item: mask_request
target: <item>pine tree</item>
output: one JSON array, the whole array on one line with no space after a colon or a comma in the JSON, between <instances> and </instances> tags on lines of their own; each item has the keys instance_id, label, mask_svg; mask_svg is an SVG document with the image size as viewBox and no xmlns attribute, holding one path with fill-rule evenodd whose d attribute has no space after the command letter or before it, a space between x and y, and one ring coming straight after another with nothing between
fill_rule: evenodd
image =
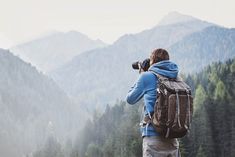
<instances>
[{"instance_id":1,"label":"pine tree","mask_svg":"<svg viewBox=\"0 0 235 157\"><path fill-rule=\"evenodd\" d=\"M202 146L199 146L199 147L196 157L207 157L203 150Z\"/></svg>"},{"instance_id":2,"label":"pine tree","mask_svg":"<svg viewBox=\"0 0 235 157\"><path fill-rule=\"evenodd\" d=\"M84 156L89 157L102 157L103 155L102 156L102 151L100 147L100 146L97 145L93 143L89 144L87 148L86 155Z\"/></svg>"},{"instance_id":3,"label":"pine tree","mask_svg":"<svg viewBox=\"0 0 235 157\"><path fill-rule=\"evenodd\" d=\"M196 90L195 94L194 105L194 112L200 109L207 97L207 94L203 86L201 85L199 85Z\"/></svg>"},{"instance_id":4,"label":"pine tree","mask_svg":"<svg viewBox=\"0 0 235 157\"><path fill-rule=\"evenodd\" d=\"M225 98L226 90L224 83L223 83L220 79L216 85L215 94L214 96L216 100L220 100L219 99L223 100Z\"/></svg>"},{"instance_id":5,"label":"pine tree","mask_svg":"<svg viewBox=\"0 0 235 157\"><path fill-rule=\"evenodd\" d=\"M51 136L51 137L48 138L46 143L44 147L41 149L37 151L32 155L35 157L53 157L51 156L56 157L64 157L64 153L62 152L61 145L55 138Z\"/></svg>"}]
</instances>

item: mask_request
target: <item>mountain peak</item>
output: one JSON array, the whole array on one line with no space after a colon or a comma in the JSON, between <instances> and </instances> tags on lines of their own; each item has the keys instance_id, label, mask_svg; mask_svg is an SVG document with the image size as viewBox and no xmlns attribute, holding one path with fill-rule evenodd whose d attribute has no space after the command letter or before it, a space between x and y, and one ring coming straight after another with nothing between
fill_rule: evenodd
<instances>
[{"instance_id":1,"label":"mountain peak","mask_svg":"<svg viewBox=\"0 0 235 157\"><path fill-rule=\"evenodd\" d=\"M171 12L169 13L164 17L162 19L159 23L158 25L168 25L178 23L191 21L195 20L199 20L198 19L191 16L182 14L178 12L174 11L175 12Z\"/></svg>"},{"instance_id":2,"label":"mountain peak","mask_svg":"<svg viewBox=\"0 0 235 157\"><path fill-rule=\"evenodd\" d=\"M70 35L79 36L83 37L88 38L88 36L80 32L73 30L69 30L71 31L65 32L65 34Z\"/></svg>"},{"instance_id":3,"label":"mountain peak","mask_svg":"<svg viewBox=\"0 0 235 157\"><path fill-rule=\"evenodd\" d=\"M86 35L77 31L71 30L73 31L63 32L57 32L53 34L24 43L11 48L10 50L15 54L20 56L20 58L27 62L29 62L36 66L39 69L44 72L47 72L53 70L53 69L62 65L71 59L75 56L81 53L94 49L98 48L105 47L107 44L101 41L98 41L91 39Z\"/></svg>"}]
</instances>

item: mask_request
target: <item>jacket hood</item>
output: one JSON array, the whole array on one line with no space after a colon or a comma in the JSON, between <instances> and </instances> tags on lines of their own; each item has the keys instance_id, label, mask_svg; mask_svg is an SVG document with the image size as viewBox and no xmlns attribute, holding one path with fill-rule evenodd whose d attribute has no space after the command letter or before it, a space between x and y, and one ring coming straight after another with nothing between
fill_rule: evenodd
<instances>
[{"instance_id":1,"label":"jacket hood","mask_svg":"<svg viewBox=\"0 0 235 157\"><path fill-rule=\"evenodd\" d=\"M166 77L172 78L176 78L178 74L178 66L174 63L168 60L163 60L165 61L161 61L150 66L148 70L149 71L153 71L157 73Z\"/></svg>"}]
</instances>

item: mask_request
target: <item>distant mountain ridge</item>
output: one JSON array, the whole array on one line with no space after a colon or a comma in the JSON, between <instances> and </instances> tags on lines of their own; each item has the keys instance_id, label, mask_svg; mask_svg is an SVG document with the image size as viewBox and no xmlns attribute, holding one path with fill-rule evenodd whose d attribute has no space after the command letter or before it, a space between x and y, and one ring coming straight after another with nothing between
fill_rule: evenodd
<instances>
[{"instance_id":1,"label":"distant mountain ridge","mask_svg":"<svg viewBox=\"0 0 235 157\"><path fill-rule=\"evenodd\" d=\"M165 25L171 25L177 23L182 23L196 21L201 21L200 19L187 15L182 14L175 11L169 13L157 24L162 26Z\"/></svg>"},{"instance_id":2,"label":"distant mountain ridge","mask_svg":"<svg viewBox=\"0 0 235 157\"><path fill-rule=\"evenodd\" d=\"M114 44L101 49L92 50L77 56L63 66L51 72L50 75L67 93L74 97L83 104L87 104L91 108L98 108L108 103L114 103L118 99L125 99L125 96L130 87L138 76L138 72L131 69L131 65L134 61L146 59L152 50L159 47L162 47L167 49L191 34L198 32L208 27L214 26L210 23L195 19L189 21L176 23L164 26L160 25L148 30L146 30L136 34L125 35L118 39Z\"/></svg>"},{"instance_id":3,"label":"distant mountain ridge","mask_svg":"<svg viewBox=\"0 0 235 157\"><path fill-rule=\"evenodd\" d=\"M79 106L79 104L74 104L62 89L49 77L37 71L35 67L32 67L30 63L26 63L8 51L3 49L0 49L0 109L0 152L1 156L10 156L14 157L21 156L26 156L26 153L30 154L34 149L45 141L48 136L55 136L60 142L73 138L82 125L83 117L85 120L85 112Z\"/></svg>"},{"instance_id":4,"label":"distant mountain ridge","mask_svg":"<svg viewBox=\"0 0 235 157\"><path fill-rule=\"evenodd\" d=\"M86 51L98 48L105 47L106 45L105 43L100 40L92 40L90 39L85 35L76 31L70 31L65 33L61 32L53 32L52 34L44 36L34 40L18 45L14 47L10 48L11 51L25 61L30 63L34 65L40 70L44 72L47 72L52 70L62 65L67 62L74 57L74 56Z\"/></svg>"},{"instance_id":5,"label":"distant mountain ridge","mask_svg":"<svg viewBox=\"0 0 235 157\"><path fill-rule=\"evenodd\" d=\"M230 29L224 28L222 27L213 26L206 28L201 31L197 32L185 37L184 39L172 45L169 49L171 53L171 58L177 62L180 66L183 73L193 73L201 71L201 70L209 64L213 62L223 61L221 62L223 62L234 57L235 55L235 30L234 28Z\"/></svg>"}]
</instances>

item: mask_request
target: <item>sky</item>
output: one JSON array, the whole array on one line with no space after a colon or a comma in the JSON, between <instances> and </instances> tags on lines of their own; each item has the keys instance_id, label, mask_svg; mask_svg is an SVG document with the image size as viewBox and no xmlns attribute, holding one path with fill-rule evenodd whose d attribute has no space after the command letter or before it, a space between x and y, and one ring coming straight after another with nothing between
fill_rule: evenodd
<instances>
[{"instance_id":1,"label":"sky","mask_svg":"<svg viewBox=\"0 0 235 157\"><path fill-rule=\"evenodd\" d=\"M99 39L109 44L111 44L121 36L125 34L136 33L156 26L160 20L170 12L175 11L184 14L193 16L203 20L231 28L235 28L235 0L0 0L0 48L8 48L16 45L36 38L55 31L62 31L64 32L74 30L85 34L92 39Z\"/></svg>"}]
</instances>

